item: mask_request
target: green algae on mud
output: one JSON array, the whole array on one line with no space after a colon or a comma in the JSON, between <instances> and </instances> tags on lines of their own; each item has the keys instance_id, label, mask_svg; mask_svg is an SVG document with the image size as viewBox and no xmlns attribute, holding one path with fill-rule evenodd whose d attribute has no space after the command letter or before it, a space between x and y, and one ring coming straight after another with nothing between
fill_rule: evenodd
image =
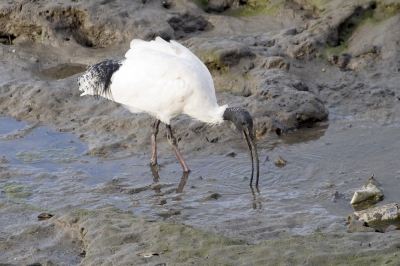
<instances>
[{"instance_id":1,"label":"green algae on mud","mask_svg":"<svg viewBox=\"0 0 400 266\"><path fill-rule=\"evenodd\" d=\"M163 221L158 221L152 218L136 215L129 211L123 211L113 207L105 207L94 210L78 210L58 217L56 223L72 236L79 238L87 254L82 263L86 265L102 264L106 261L122 264L126 262L140 264L149 263L172 263L176 265L185 265L192 263L199 265L264 265L287 264L297 265L301 264L348 265L357 265L373 261L374 263L383 264L389 262L400 262L400 258L396 254L398 249L395 243L400 236L395 234L361 233L345 234L316 232L308 235L298 235L286 236L257 244L249 244L242 240L226 237L189 226ZM157 252L163 251L161 255L148 258L137 257L137 253L150 252ZM369 245L381 245L377 249L366 248ZM387 243L382 247L380 235ZM354 245L343 244L347 242Z\"/></svg>"},{"instance_id":2,"label":"green algae on mud","mask_svg":"<svg viewBox=\"0 0 400 266\"><path fill-rule=\"evenodd\" d=\"M176 263L183 263L198 262L206 258L217 251L229 246L243 245L244 241L235 240L188 226L167 222L158 221L147 217L138 216L129 211L124 211L111 207L107 207L95 210L78 210L64 215L58 218L56 223L63 226L67 230L76 232L70 232L71 235L81 235L86 253L84 264L101 263L102 260L113 260L117 258L116 254L111 254L108 250L120 250L127 249L131 250L123 260L126 261L142 261L142 258L136 257L139 252L168 250L162 256L151 259L162 262L167 259Z\"/></svg>"},{"instance_id":3,"label":"green algae on mud","mask_svg":"<svg viewBox=\"0 0 400 266\"><path fill-rule=\"evenodd\" d=\"M227 13L227 15L229 15L235 17L249 17L264 14L266 14L270 16L274 16L284 5L286 1L280 1L260 0L256 0L252 1L248 1L250 2L246 5L233 11ZM270 3L273 2L275 3Z\"/></svg>"},{"instance_id":4,"label":"green algae on mud","mask_svg":"<svg viewBox=\"0 0 400 266\"><path fill-rule=\"evenodd\" d=\"M45 150L42 152L49 154L48 157L57 163L67 163L76 162L81 156L77 154L76 155L77 148L75 147L68 147L64 149L53 149Z\"/></svg>"},{"instance_id":5,"label":"green algae on mud","mask_svg":"<svg viewBox=\"0 0 400 266\"><path fill-rule=\"evenodd\" d=\"M78 160L81 156L77 154L76 155L77 148L75 147L68 147L64 149L52 149L44 150L40 152L36 151L27 151L25 150L18 153L16 157L20 160L25 163L36 163L41 162L45 160L45 155L47 155L46 158L53 160L56 163L70 163L78 161Z\"/></svg>"},{"instance_id":6,"label":"green algae on mud","mask_svg":"<svg viewBox=\"0 0 400 266\"><path fill-rule=\"evenodd\" d=\"M372 7L374 9L378 6L382 6L383 8L387 8L391 10L396 10L396 8L399 9L400 5L397 0L366 0L368 1L362 0L354 0L350 1L346 0L306 0L305 2L310 6L316 9L325 13L336 9L342 7L352 7L357 6L368 5Z\"/></svg>"},{"instance_id":7,"label":"green algae on mud","mask_svg":"<svg viewBox=\"0 0 400 266\"><path fill-rule=\"evenodd\" d=\"M23 183L19 182L9 182L11 183L7 183L3 184L3 189L5 190L7 198L13 200L25 198L29 197L31 194L31 192L29 188L23 185Z\"/></svg>"},{"instance_id":8,"label":"green algae on mud","mask_svg":"<svg viewBox=\"0 0 400 266\"><path fill-rule=\"evenodd\" d=\"M25 163L32 163L39 162L43 161L44 157L42 154L42 153L34 151L22 151L17 154L17 158Z\"/></svg>"},{"instance_id":9,"label":"green algae on mud","mask_svg":"<svg viewBox=\"0 0 400 266\"><path fill-rule=\"evenodd\" d=\"M356 1L351 3L352 5L348 7L353 10L352 14L339 25L338 30L338 44L333 46L326 43L325 49L318 54L323 58L327 58L331 55L336 55L338 56L349 51L351 43L349 43L355 33L364 27L368 27L372 28L389 19L398 14L400 10L400 3L387 3L391 1L380 1L358 2ZM333 11L327 7L326 11Z\"/></svg>"},{"instance_id":10,"label":"green algae on mud","mask_svg":"<svg viewBox=\"0 0 400 266\"><path fill-rule=\"evenodd\" d=\"M9 182L2 185L2 187L6 194L7 199L12 202L15 203L20 204L31 210L34 210L44 212L51 212L55 213L53 211L47 210L39 206L33 205L26 202L26 199L32 195L31 189L30 188L23 185L23 183L19 182ZM1 203L0 206L1 208Z\"/></svg>"},{"instance_id":11,"label":"green algae on mud","mask_svg":"<svg viewBox=\"0 0 400 266\"><path fill-rule=\"evenodd\" d=\"M205 50L201 50L196 53L198 57L202 60L207 67L207 68L212 70L213 69L217 70L221 73L223 74L227 72L228 65L224 63L222 59L221 58L221 54L216 47L215 49Z\"/></svg>"}]
</instances>

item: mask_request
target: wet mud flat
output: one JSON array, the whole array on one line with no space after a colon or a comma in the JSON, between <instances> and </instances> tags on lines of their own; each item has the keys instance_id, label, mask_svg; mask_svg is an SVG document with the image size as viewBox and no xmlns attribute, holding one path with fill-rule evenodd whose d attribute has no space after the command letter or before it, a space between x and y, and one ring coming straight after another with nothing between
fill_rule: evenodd
<instances>
[{"instance_id":1,"label":"wet mud flat","mask_svg":"<svg viewBox=\"0 0 400 266\"><path fill-rule=\"evenodd\" d=\"M189 265L372 265L399 265L399 231L347 233L347 216L354 211L349 203L352 195L372 174L380 182L385 195L377 206L399 201L398 142L396 138L399 125L399 4L391 0L368 1L223 1L211 0L205 5L190 1L175 1L168 6L155 0L137 1L74 1L62 3L54 0L34 1L17 0L0 3L0 53L1 57L0 84L0 264L7 265ZM251 189L248 184L250 168L246 149L238 143L238 134L226 123L213 127L181 115L172 122L180 148L192 172L185 176L164 137L159 142L159 170L148 167L150 155L149 116L142 114L134 115L113 102L79 97L76 81L77 75L87 67L106 59L123 59L133 37L151 41L155 36L178 40L201 59L212 73L219 104L244 107L253 115L261 166L260 189ZM282 167L275 166L274 161L280 155L287 163Z\"/></svg>"},{"instance_id":2,"label":"wet mud flat","mask_svg":"<svg viewBox=\"0 0 400 266\"><path fill-rule=\"evenodd\" d=\"M246 150L234 149L223 155L186 156L192 170L189 175L182 175L181 169L173 154L161 160L158 172L148 167L149 153L124 158L108 159L84 155L87 146L74 134L56 131L48 127L28 125L9 118L0 118L4 126L0 134L2 159L0 176L1 232L0 246L2 263L9 265L23 265L38 262L44 265L95 265L111 263L117 265L171 263L175 265L199 264L262 265L277 263L315 265L329 258L328 265L375 262L380 263L398 263L398 231L384 233L346 233L348 215L354 211L349 203L353 192L372 174L381 182L386 197L377 206L400 201L397 189L400 174L396 160L398 123L364 121L343 117L334 119L272 139L273 147L259 144L261 175L259 190L249 188L247 177L250 171ZM283 167L275 166L272 159L281 155L288 163ZM38 215L43 212L54 214L50 220L38 220Z\"/></svg>"}]
</instances>

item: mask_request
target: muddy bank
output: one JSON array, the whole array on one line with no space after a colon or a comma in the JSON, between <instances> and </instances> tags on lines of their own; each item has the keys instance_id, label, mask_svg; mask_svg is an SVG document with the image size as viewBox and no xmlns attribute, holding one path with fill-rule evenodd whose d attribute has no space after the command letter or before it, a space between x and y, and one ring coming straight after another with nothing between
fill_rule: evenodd
<instances>
[{"instance_id":1,"label":"muddy bank","mask_svg":"<svg viewBox=\"0 0 400 266\"><path fill-rule=\"evenodd\" d=\"M350 194L372 174L380 177L385 193L384 203L398 202L397 156L395 147L399 113L400 51L398 3L390 1L323 1L318 3L301 1L208 1L206 5L188 1L104 1L100 3L79 0L61 4L53 0L31 1L20 0L0 4L0 53L2 65L0 69L0 115L29 123L19 130L1 131L2 153L0 158L1 260L10 265L37 263L44 265L114 265L155 263L234 264L266 265L265 257L270 263L347 265L368 262L397 264L397 233L346 233L346 216L353 211L347 203ZM167 142L159 137L160 172L157 178L147 165L150 158L150 116L132 114L116 103L80 96L75 79L83 69L104 59L123 59L132 38L152 39L156 36L178 40L194 52L206 64L213 76L219 103L247 108L253 115L261 165L260 191L251 191L248 186L249 166L245 148L231 125L226 123L212 127L184 116L173 119L172 126L182 151L193 171L186 179ZM45 210L57 215L48 221L37 221L37 215ZM283 168L276 167L272 161L280 155L288 162ZM144 259L136 254L148 251L163 253ZM2 126L15 122L0 119Z\"/></svg>"},{"instance_id":2,"label":"muddy bank","mask_svg":"<svg viewBox=\"0 0 400 266\"><path fill-rule=\"evenodd\" d=\"M110 207L106 207L94 210L77 210L69 214L54 217L47 221L28 224L25 229L1 244L3 248L18 250L21 243L30 243L29 251L22 253L7 252L8 256L1 258L6 261L24 261L26 265L40 261L42 265L76 265L82 260L83 265L127 265L164 264L185 265L189 264L202 265L245 265L300 264L311 265L318 264L323 260L326 265L350 265L364 263L370 263L395 265L398 261L398 240L400 236L395 231L385 235L369 234L346 234L316 233L304 236L290 236L255 245L249 245L245 241L216 235L194 228L178 224L161 222L153 219L139 216ZM21 209L14 205L7 204L1 206L8 209L10 215L16 215ZM142 253L157 254L147 258L138 255Z\"/></svg>"},{"instance_id":3,"label":"muddy bank","mask_svg":"<svg viewBox=\"0 0 400 266\"><path fill-rule=\"evenodd\" d=\"M167 39L176 38L175 34L182 32L187 33L184 37L187 41L183 43L193 50L209 67L214 75L220 103L247 107L254 115L256 124L255 133L260 137L278 129L289 130L300 126L303 122L324 120L327 116L328 110L316 95L309 92L306 84L288 72L289 64L284 58L275 55L287 48L280 48L285 30L271 37L264 36L261 41L271 47L269 54L275 56L268 60L268 56L253 49L250 43L256 46L261 44L254 43L257 36L250 36L245 40L241 37L212 37L219 35L213 28L222 28L219 22L212 27L190 28L189 25L199 24L196 18L201 18L209 24L214 18L237 27L243 20L230 17L206 14L199 6L189 2L182 6L176 3L169 8L162 7L157 1L148 1L144 4L140 3L113 2L98 6L94 4L74 2L69 6L63 6L51 1L37 5L26 2L19 4L4 4L3 9L3 18L8 26L4 30L3 36L10 36L12 45L2 47L2 55L10 60L2 75L10 77L2 85L3 91L1 100L3 115L9 115L20 120L50 123L61 130L84 134L86 140L90 142L90 155L104 155L127 149L134 152L142 152L140 147L149 143L146 130L152 121L147 116L133 115L114 104L103 100L97 102L92 99L80 99L76 90L76 76L57 80L58 76L49 77L49 68L70 64L86 66L107 58L121 59L128 48L129 41L133 38L151 39L158 34ZM180 140L188 144L181 145L185 151L203 150L208 146L207 139L216 139L222 143L229 143L235 133L226 125L212 129L181 116L173 125ZM106 10L131 14L140 14L134 18L144 26L139 28L135 23L128 26L133 21L127 17L110 14ZM280 80L282 76L287 76L287 82L281 86L273 80ZM194 34L200 37L203 32L211 37L198 39L189 38ZM273 19L265 15L259 19L259 24ZM113 23L105 22L111 16L115 16ZM154 28L162 32L146 34ZM117 124L109 117L119 117ZM272 82L277 85L269 87L265 85ZM153 20L154 14L162 21ZM190 132L182 132L184 128L189 128ZM122 23L125 30L119 33ZM275 25L285 19L277 19ZM96 112L96 119L90 114ZM112 5L113 9L107 9L108 5ZM70 105L77 101L79 105ZM10 105L17 105L11 110ZM41 38L33 38L39 34Z\"/></svg>"},{"instance_id":4,"label":"muddy bank","mask_svg":"<svg viewBox=\"0 0 400 266\"><path fill-rule=\"evenodd\" d=\"M399 16L389 12L396 9L397 5L371 4L343 4L339 12L329 5L315 8L312 16L296 16L301 9L283 5L277 10L274 17L262 13L257 15L252 23L250 17L235 17L218 14L205 13L201 7L189 2L184 5L175 3L166 9L156 1L130 4L123 1L105 2L101 5L76 2L66 6L48 0L38 5L23 1L19 4L3 4L2 11L6 27L2 31L1 35L10 37L12 45L2 45L1 50L4 66L1 75L7 78L1 82L2 93L0 100L1 114L33 123L41 123L80 135L90 146L88 153L98 156L106 156L118 151L141 153L149 142L149 126L152 119L144 115L133 115L116 104L103 100L98 101L88 98L79 98L79 93L76 89L76 75L60 79L56 76L49 77L48 68L59 67L53 73L60 72L60 68L69 64L70 76L88 65L110 58L122 59L131 39L135 37L150 39L157 34L167 39L176 38L175 32L188 32L181 40L206 63L213 75L220 104L247 108L253 115L255 122L255 134L260 139L268 138L277 130L290 131L305 124L326 119L330 111L379 119L396 119L398 97L396 87L399 78L398 51L398 28ZM212 128L183 116L176 119L172 124L184 152L210 152L208 140L215 140L224 145L233 145L237 134L227 125ZM211 23L214 27L184 29L195 19L186 15L189 11L195 17ZM139 14L135 19L144 25L139 27L128 17L116 15L123 10L130 14ZM36 28L41 28L42 38L32 38ZM227 25L231 25L232 31L224 34L219 31ZM178 16L183 22L171 24L171 16ZM83 43L81 35L94 44L89 47ZM154 32L146 37L145 31L158 29L164 33ZM364 34L371 26L377 29L370 34ZM248 32L247 28L256 28L257 32ZM374 36L377 32L384 33L378 38ZM113 22L104 22L114 16ZM252 26L265 25L262 29ZM313 10L307 7L305 13ZM323 16L320 10L326 10ZM165 150L165 144L159 151Z\"/></svg>"}]
</instances>

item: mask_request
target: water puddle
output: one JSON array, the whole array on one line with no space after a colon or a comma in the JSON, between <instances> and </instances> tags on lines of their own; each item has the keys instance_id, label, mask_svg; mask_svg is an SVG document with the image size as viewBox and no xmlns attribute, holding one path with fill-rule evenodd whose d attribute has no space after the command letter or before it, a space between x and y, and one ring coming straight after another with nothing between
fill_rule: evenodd
<instances>
[{"instance_id":1,"label":"water puddle","mask_svg":"<svg viewBox=\"0 0 400 266\"><path fill-rule=\"evenodd\" d=\"M60 79L64 79L74 75L78 73L84 72L88 69L86 65L78 64L62 64L42 70L41 73L42 74L46 77L53 79L59 80Z\"/></svg>"},{"instance_id":2,"label":"water puddle","mask_svg":"<svg viewBox=\"0 0 400 266\"><path fill-rule=\"evenodd\" d=\"M75 140L77 137L70 133L63 133L57 132L47 127L43 126L28 125L27 123L16 121L10 118L0 118L0 123L2 127L0 134L1 145L0 146L0 153L4 156L13 164L24 164L42 168L49 170L55 170L59 168L61 164L71 164L79 161L81 154L88 148L82 143Z\"/></svg>"},{"instance_id":3,"label":"water puddle","mask_svg":"<svg viewBox=\"0 0 400 266\"><path fill-rule=\"evenodd\" d=\"M74 206L89 208L107 204L138 213L200 226L211 221L217 226L224 224L224 220L245 217L247 222L253 215L267 215L265 222L276 228L290 228L290 233L306 233L321 228L330 228L332 223L343 223L354 210L349 203L355 189L360 188L372 174L381 182L385 195L384 200L377 205L395 202L400 203L398 152L400 144L397 140L398 124L354 121L338 121L321 123L311 128L305 128L279 137L275 148L271 150L259 143L260 169L260 189L250 189L249 184L250 165L246 150L235 150L235 156L202 156L194 158L187 154L186 159L192 170L191 174L183 174L180 165L171 153L171 158L159 158L160 168L150 168L148 164L150 154L118 159L95 158L83 155L88 148L86 144L81 142L72 133L58 132L44 126L34 126L8 118L0 118L0 157L7 158L0 163L0 188L15 184L30 189L25 199L28 204L49 210L65 211ZM276 167L272 161L279 155L288 161L285 167ZM260 237L274 234L266 230Z\"/></svg>"},{"instance_id":4,"label":"water puddle","mask_svg":"<svg viewBox=\"0 0 400 266\"><path fill-rule=\"evenodd\" d=\"M14 131L24 129L27 125L27 123L21 122L19 122L11 118L4 117L0 117L0 126L1 124L0 131L0 135L2 135L14 132Z\"/></svg>"}]
</instances>

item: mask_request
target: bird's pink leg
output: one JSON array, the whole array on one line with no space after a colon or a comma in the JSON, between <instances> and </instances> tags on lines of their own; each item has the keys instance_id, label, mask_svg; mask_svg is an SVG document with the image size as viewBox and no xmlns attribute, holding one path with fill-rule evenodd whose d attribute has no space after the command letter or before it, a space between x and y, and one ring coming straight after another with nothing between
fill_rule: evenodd
<instances>
[{"instance_id":1,"label":"bird's pink leg","mask_svg":"<svg viewBox=\"0 0 400 266\"><path fill-rule=\"evenodd\" d=\"M170 125L166 125L167 135L167 139L170 144L171 145L181 164L184 172L190 172L190 170L186 164L178 148L176 139L173 135L172 133L171 126Z\"/></svg>"},{"instance_id":2,"label":"bird's pink leg","mask_svg":"<svg viewBox=\"0 0 400 266\"><path fill-rule=\"evenodd\" d=\"M157 154L156 141L156 137L158 133L159 123L160 125L160 120L156 119L152 125L152 133L151 137L152 147L152 153L150 165L157 165Z\"/></svg>"}]
</instances>

